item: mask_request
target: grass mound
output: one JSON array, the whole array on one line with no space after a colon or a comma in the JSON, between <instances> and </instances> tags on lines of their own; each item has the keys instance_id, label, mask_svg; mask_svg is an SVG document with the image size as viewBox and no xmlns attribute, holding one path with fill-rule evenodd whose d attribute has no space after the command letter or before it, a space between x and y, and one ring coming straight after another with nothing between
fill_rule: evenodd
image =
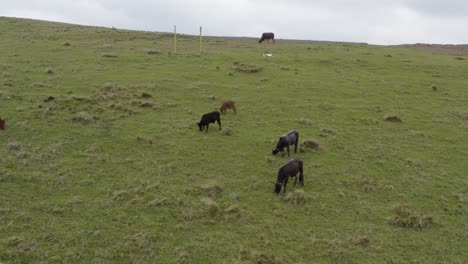
<instances>
[{"instance_id":1,"label":"grass mound","mask_svg":"<svg viewBox=\"0 0 468 264\"><path fill-rule=\"evenodd\" d=\"M427 227L433 223L433 216L424 215L412 208L408 205L402 204L397 204L393 209L396 214L388 220L391 224L402 227L415 228L421 229Z\"/></svg>"},{"instance_id":2,"label":"grass mound","mask_svg":"<svg viewBox=\"0 0 468 264\"><path fill-rule=\"evenodd\" d=\"M205 197L201 199L201 200L205 207L209 215L213 217L218 215L222 213L222 210L218 203L211 199L212 198Z\"/></svg>"},{"instance_id":3,"label":"grass mound","mask_svg":"<svg viewBox=\"0 0 468 264\"><path fill-rule=\"evenodd\" d=\"M384 116L384 120L386 121L393 122L402 122L401 118L397 115L393 114L388 115Z\"/></svg>"},{"instance_id":4,"label":"grass mound","mask_svg":"<svg viewBox=\"0 0 468 264\"><path fill-rule=\"evenodd\" d=\"M308 200L309 199L307 194L305 193L303 189L298 189L291 192L288 192L284 198L284 200L288 202L289 203L296 205L301 204L305 204Z\"/></svg>"},{"instance_id":5,"label":"grass mound","mask_svg":"<svg viewBox=\"0 0 468 264\"><path fill-rule=\"evenodd\" d=\"M212 197L220 195L223 191L223 187L217 183L215 182L211 182L201 186L201 188L205 194L206 194Z\"/></svg>"},{"instance_id":6,"label":"grass mound","mask_svg":"<svg viewBox=\"0 0 468 264\"><path fill-rule=\"evenodd\" d=\"M319 142L313 139L311 139L309 140L303 141L300 145L299 150L302 152L313 151L317 151L320 149L320 145Z\"/></svg>"},{"instance_id":7,"label":"grass mound","mask_svg":"<svg viewBox=\"0 0 468 264\"><path fill-rule=\"evenodd\" d=\"M263 70L263 68L261 65L255 64L250 64L238 62L234 62L232 66L232 69L238 71L238 72L249 73L257 73Z\"/></svg>"},{"instance_id":8,"label":"grass mound","mask_svg":"<svg viewBox=\"0 0 468 264\"><path fill-rule=\"evenodd\" d=\"M233 132L231 128L225 128L222 130L222 134L226 136L232 136Z\"/></svg>"}]
</instances>

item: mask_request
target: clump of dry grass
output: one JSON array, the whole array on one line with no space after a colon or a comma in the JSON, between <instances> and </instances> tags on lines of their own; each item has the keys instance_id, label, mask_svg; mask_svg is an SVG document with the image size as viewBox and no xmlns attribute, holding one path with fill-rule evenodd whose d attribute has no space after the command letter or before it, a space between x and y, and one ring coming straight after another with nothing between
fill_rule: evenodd
<instances>
[{"instance_id":1,"label":"clump of dry grass","mask_svg":"<svg viewBox=\"0 0 468 264\"><path fill-rule=\"evenodd\" d=\"M169 201L169 199L167 198L157 198L152 200L147 203L147 207L151 207L154 208L166 205L168 205Z\"/></svg>"},{"instance_id":2,"label":"clump of dry grass","mask_svg":"<svg viewBox=\"0 0 468 264\"><path fill-rule=\"evenodd\" d=\"M260 252L254 251L250 253L250 263L265 264L269 264L284 263L284 260L281 259L270 254L264 253L266 252Z\"/></svg>"},{"instance_id":3,"label":"clump of dry grass","mask_svg":"<svg viewBox=\"0 0 468 264\"><path fill-rule=\"evenodd\" d=\"M376 185L376 184L375 180L367 175L361 175L363 176L359 179L358 180L359 184L362 186L362 190L365 192L370 192L374 190Z\"/></svg>"},{"instance_id":4,"label":"clump of dry grass","mask_svg":"<svg viewBox=\"0 0 468 264\"><path fill-rule=\"evenodd\" d=\"M137 141L143 143L149 144L153 144L153 140L150 139L143 136L137 136Z\"/></svg>"},{"instance_id":5,"label":"clump of dry grass","mask_svg":"<svg viewBox=\"0 0 468 264\"><path fill-rule=\"evenodd\" d=\"M437 91L437 87L434 83L432 86L432 90L435 91Z\"/></svg>"},{"instance_id":6,"label":"clump of dry grass","mask_svg":"<svg viewBox=\"0 0 468 264\"><path fill-rule=\"evenodd\" d=\"M301 118L297 121L300 123L304 125L309 126L313 125L313 121L309 119L305 118Z\"/></svg>"},{"instance_id":7,"label":"clump of dry grass","mask_svg":"<svg viewBox=\"0 0 468 264\"><path fill-rule=\"evenodd\" d=\"M21 144L17 142L8 142L5 146L7 150L17 151L21 150Z\"/></svg>"},{"instance_id":8,"label":"clump of dry grass","mask_svg":"<svg viewBox=\"0 0 468 264\"><path fill-rule=\"evenodd\" d=\"M149 93L145 92L141 92L139 96L139 97L144 98L152 98L153 96Z\"/></svg>"},{"instance_id":9,"label":"clump of dry grass","mask_svg":"<svg viewBox=\"0 0 468 264\"><path fill-rule=\"evenodd\" d=\"M72 120L72 121L77 122L84 123L88 123L92 121L93 119L89 114L83 111L79 112L78 112Z\"/></svg>"},{"instance_id":10,"label":"clump of dry grass","mask_svg":"<svg viewBox=\"0 0 468 264\"><path fill-rule=\"evenodd\" d=\"M335 135L336 133L334 130L325 128L321 128L320 131L322 133L331 135Z\"/></svg>"},{"instance_id":11,"label":"clump of dry grass","mask_svg":"<svg viewBox=\"0 0 468 264\"><path fill-rule=\"evenodd\" d=\"M139 105L140 107L145 108L158 108L158 104L154 102L146 101L148 102L144 102Z\"/></svg>"},{"instance_id":12,"label":"clump of dry grass","mask_svg":"<svg viewBox=\"0 0 468 264\"><path fill-rule=\"evenodd\" d=\"M384 120L386 121L393 122L402 122L401 118L397 115L393 114L389 114L389 115L384 116Z\"/></svg>"},{"instance_id":13,"label":"clump of dry grass","mask_svg":"<svg viewBox=\"0 0 468 264\"><path fill-rule=\"evenodd\" d=\"M66 42L62 45L65 46L70 46L72 45L68 42Z\"/></svg>"},{"instance_id":14,"label":"clump of dry grass","mask_svg":"<svg viewBox=\"0 0 468 264\"><path fill-rule=\"evenodd\" d=\"M303 189L298 189L291 192L288 192L284 198L284 200L292 204L296 205L301 204L305 204L308 200L309 199L307 194L305 193Z\"/></svg>"},{"instance_id":15,"label":"clump of dry grass","mask_svg":"<svg viewBox=\"0 0 468 264\"><path fill-rule=\"evenodd\" d=\"M149 50L148 49L147 54L151 55L155 55L160 53L159 52L155 50Z\"/></svg>"},{"instance_id":16,"label":"clump of dry grass","mask_svg":"<svg viewBox=\"0 0 468 264\"><path fill-rule=\"evenodd\" d=\"M301 143L299 149L302 152L312 151L316 151L320 150L320 146L319 142L313 139L309 139L311 140L306 140Z\"/></svg>"},{"instance_id":17,"label":"clump of dry grass","mask_svg":"<svg viewBox=\"0 0 468 264\"><path fill-rule=\"evenodd\" d=\"M218 203L211 199L212 198L205 197L201 199L202 202L206 208L209 214L209 215L213 217L218 215L223 212L222 211L222 210Z\"/></svg>"},{"instance_id":18,"label":"clump of dry grass","mask_svg":"<svg viewBox=\"0 0 468 264\"><path fill-rule=\"evenodd\" d=\"M389 223L398 226L402 227L417 228L419 229L427 227L434 222L432 216L424 215L412 208L408 205L404 204L397 204L393 209L396 214L388 219Z\"/></svg>"},{"instance_id":19,"label":"clump of dry grass","mask_svg":"<svg viewBox=\"0 0 468 264\"><path fill-rule=\"evenodd\" d=\"M227 214L239 214L241 211L240 207L238 205L234 204L232 205L231 205L224 209L224 212Z\"/></svg>"},{"instance_id":20,"label":"clump of dry grass","mask_svg":"<svg viewBox=\"0 0 468 264\"><path fill-rule=\"evenodd\" d=\"M261 65L255 64L249 64L238 62L234 62L232 66L232 69L238 71L238 72L249 73L257 73L263 70L263 68Z\"/></svg>"},{"instance_id":21,"label":"clump of dry grass","mask_svg":"<svg viewBox=\"0 0 468 264\"><path fill-rule=\"evenodd\" d=\"M112 193L112 200L117 201L121 201L128 200L130 198L130 194L126 191L124 190L120 190L122 191L116 191Z\"/></svg>"},{"instance_id":22,"label":"clump of dry grass","mask_svg":"<svg viewBox=\"0 0 468 264\"><path fill-rule=\"evenodd\" d=\"M362 247L367 247L369 245L370 241L369 237L366 235L360 235L356 236L351 239L353 243Z\"/></svg>"},{"instance_id":23,"label":"clump of dry grass","mask_svg":"<svg viewBox=\"0 0 468 264\"><path fill-rule=\"evenodd\" d=\"M48 74L52 74L55 72L51 69L53 68L47 67L45 70L46 73Z\"/></svg>"},{"instance_id":24,"label":"clump of dry grass","mask_svg":"<svg viewBox=\"0 0 468 264\"><path fill-rule=\"evenodd\" d=\"M114 54L109 54L108 53L101 55L106 58L115 58L119 56Z\"/></svg>"},{"instance_id":25,"label":"clump of dry grass","mask_svg":"<svg viewBox=\"0 0 468 264\"><path fill-rule=\"evenodd\" d=\"M201 188L203 191L203 192L212 197L215 196L219 196L223 191L223 187L217 183L215 182L211 182L201 186Z\"/></svg>"},{"instance_id":26,"label":"clump of dry grass","mask_svg":"<svg viewBox=\"0 0 468 264\"><path fill-rule=\"evenodd\" d=\"M222 134L226 136L232 136L233 132L231 128L225 128L222 130Z\"/></svg>"}]
</instances>

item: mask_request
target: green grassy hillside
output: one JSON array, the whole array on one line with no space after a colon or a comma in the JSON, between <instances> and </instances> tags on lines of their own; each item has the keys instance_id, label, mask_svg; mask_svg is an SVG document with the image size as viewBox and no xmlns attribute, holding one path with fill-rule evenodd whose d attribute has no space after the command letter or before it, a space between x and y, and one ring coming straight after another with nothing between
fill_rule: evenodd
<instances>
[{"instance_id":1,"label":"green grassy hillside","mask_svg":"<svg viewBox=\"0 0 468 264\"><path fill-rule=\"evenodd\" d=\"M168 34L119 30L1 17L0 25L0 117L7 118L6 130L0 130L0 262L7 263L329 263L464 263L468 261L467 247L468 97L468 57L429 52L412 47L393 47L356 44L277 41L276 45L259 44L253 39L204 38L204 54L198 54L198 37L178 36L178 54L171 54L172 35ZM292 129L299 129L301 142L313 140L319 143L319 149L291 154L304 160L305 185L302 189L289 184L286 194L275 195L272 190L277 171L289 158L270 155L278 137ZM232 130L232 136L212 125L208 133L200 133L196 124L202 115L219 107L225 99L237 100L238 114L230 112L221 116L223 128ZM388 116L399 118L401 122L385 121ZM273 57L263 57L262 53L272 53ZM51 95L55 100L42 102Z\"/></svg>"}]
</instances>

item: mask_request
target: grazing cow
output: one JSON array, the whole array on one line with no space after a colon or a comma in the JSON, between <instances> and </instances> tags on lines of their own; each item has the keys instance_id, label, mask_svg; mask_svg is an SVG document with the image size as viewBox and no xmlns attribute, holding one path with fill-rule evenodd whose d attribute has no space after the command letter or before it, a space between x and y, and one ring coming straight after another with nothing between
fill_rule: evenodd
<instances>
[{"instance_id":1,"label":"grazing cow","mask_svg":"<svg viewBox=\"0 0 468 264\"><path fill-rule=\"evenodd\" d=\"M303 162L302 160L298 158L293 158L295 159L291 159L288 163L284 165L278 170L277 181L274 188L275 193L279 194L281 190L282 186L283 188L283 193L285 193L286 187L288 180L289 177L295 177L295 180L294 185L295 187L297 182L297 178L296 176L298 172L300 173L299 178L299 179L301 186L304 186L303 169Z\"/></svg>"},{"instance_id":2,"label":"grazing cow","mask_svg":"<svg viewBox=\"0 0 468 264\"><path fill-rule=\"evenodd\" d=\"M221 113L225 113L227 109L233 109L234 112L237 113L236 108L236 102L231 100L227 101L225 101L222 105L220 109L220 110Z\"/></svg>"},{"instance_id":3,"label":"grazing cow","mask_svg":"<svg viewBox=\"0 0 468 264\"><path fill-rule=\"evenodd\" d=\"M217 121L217 122L219 125L219 130L221 130L221 127L220 114L218 111L214 111L203 115L199 123L196 124L199 126L200 132L203 131L203 130L206 125L206 133L208 132L208 128L210 123L213 123Z\"/></svg>"},{"instance_id":4,"label":"grazing cow","mask_svg":"<svg viewBox=\"0 0 468 264\"><path fill-rule=\"evenodd\" d=\"M299 133L297 130L293 130L291 131L290 131L286 134L280 137L278 142L275 148L272 152L273 155L276 155L280 150L282 153L282 157L284 157L284 149L286 146L288 153L288 157L290 156L289 147L291 145L295 145L295 153L297 153L297 149L299 140Z\"/></svg>"},{"instance_id":5,"label":"grazing cow","mask_svg":"<svg viewBox=\"0 0 468 264\"><path fill-rule=\"evenodd\" d=\"M271 38L272 41L274 45L275 42L274 37L274 33L269 32L267 33L263 33L260 40L259 39L259 43L262 43L262 41L267 40L268 43Z\"/></svg>"},{"instance_id":6,"label":"grazing cow","mask_svg":"<svg viewBox=\"0 0 468 264\"><path fill-rule=\"evenodd\" d=\"M0 129L2 130L6 129L5 128L6 122L5 124L6 119L4 119L0 118Z\"/></svg>"}]
</instances>

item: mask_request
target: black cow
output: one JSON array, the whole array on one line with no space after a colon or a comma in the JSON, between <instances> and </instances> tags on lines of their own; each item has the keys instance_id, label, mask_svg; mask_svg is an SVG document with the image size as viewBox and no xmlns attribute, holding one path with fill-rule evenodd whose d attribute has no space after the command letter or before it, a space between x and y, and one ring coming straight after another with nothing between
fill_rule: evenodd
<instances>
[{"instance_id":1,"label":"black cow","mask_svg":"<svg viewBox=\"0 0 468 264\"><path fill-rule=\"evenodd\" d=\"M282 153L282 157L284 157L284 149L286 146L288 153L288 157L290 156L289 147L291 145L295 145L295 153L297 153L297 149L299 140L299 133L297 130L293 130L291 131L290 131L286 134L280 137L278 142L275 148L272 152L273 155L276 155L280 150Z\"/></svg>"},{"instance_id":2,"label":"black cow","mask_svg":"<svg viewBox=\"0 0 468 264\"><path fill-rule=\"evenodd\" d=\"M295 187L297 182L297 178L296 176L298 172L300 173L299 178L299 179L301 186L304 186L303 167L303 162L302 160L298 158L294 158L284 165L278 170L277 181L274 188L275 193L279 194L281 190L282 186L284 191L283 191L285 194L286 187L289 177L295 177L295 180L294 185Z\"/></svg>"},{"instance_id":3,"label":"black cow","mask_svg":"<svg viewBox=\"0 0 468 264\"><path fill-rule=\"evenodd\" d=\"M260 43L265 40L267 40L268 43L270 39L271 39L274 44L275 42L274 37L274 33L270 32L266 32L268 33L263 33L260 40L259 39L259 43Z\"/></svg>"},{"instance_id":4,"label":"black cow","mask_svg":"<svg viewBox=\"0 0 468 264\"><path fill-rule=\"evenodd\" d=\"M219 130L221 130L221 127L220 114L218 111L214 111L203 115L201 119L197 124L199 126L200 132L203 131L203 130L206 125L206 133L208 132L208 128L210 123L213 123L217 121L217 122L219 125Z\"/></svg>"}]
</instances>

